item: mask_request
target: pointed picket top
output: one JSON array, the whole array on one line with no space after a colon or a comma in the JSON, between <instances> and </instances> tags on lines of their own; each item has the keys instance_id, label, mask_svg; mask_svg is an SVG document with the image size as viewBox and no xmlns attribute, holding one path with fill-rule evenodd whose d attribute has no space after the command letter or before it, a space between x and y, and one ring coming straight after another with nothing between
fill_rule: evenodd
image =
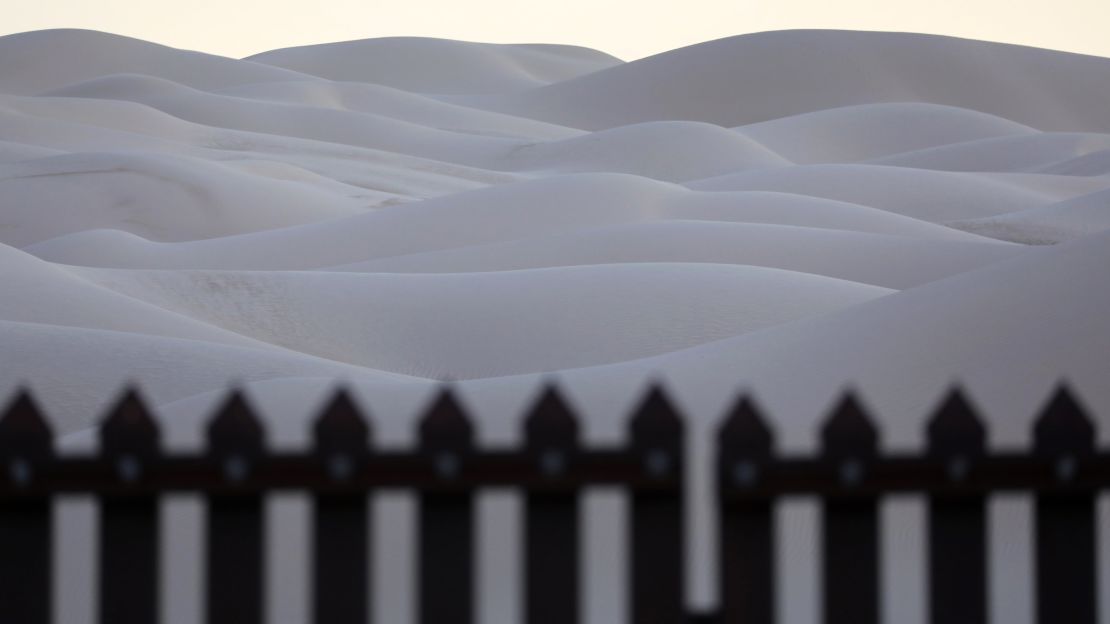
<instances>
[{"instance_id":1,"label":"pointed picket top","mask_svg":"<svg viewBox=\"0 0 1110 624\"><path fill-rule=\"evenodd\" d=\"M207 431L209 450L216 453L260 453L263 447L265 434L261 423L247 401L241 389L235 388L230 393L228 397L210 422Z\"/></svg>"},{"instance_id":2,"label":"pointed picket top","mask_svg":"<svg viewBox=\"0 0 1110 624\"><path fill-rule=\"evenodd\" d=\"M632 443L636 446L681 446L683 429L682 420L664 388L660 382L652 382L643 398L633 413L629 426Z\"/></svg>"},{"instance_id":3,"label":"pointed picket top","mask_svg":"<svg viewBox=\"0 0 1110 624\"><path fill-rule=\"evenodd\" d=\"M449 385L444 385L425 412L420 423L420 445L425 450L453 450L469 448L472 444L473 428L468 416L458 400L454 391Z\"/></svg>"},{"instance_id":4,"label":"pointed picket top","mask_svg":"<svg viewBox=\"0 0 1110 624\"><path fill-rule=\"evenodd\" d=\"M0 417L0 454L43 455L53 453L53 433L50 424L27 388L20 388Z\"/></svg>"},{"instance_id":5,"label":"pointed picket top","mask_svg":"<svg viewBox=\"0 0 1110 624\"><path fill-rule=\"evenodd\" d=\"M984 452L986 443L986 428L977 410L960 385L954 385L934 413L927 425L928 448L931 453L945 455L979 455Z\"/></svg>"},{"instance_id":6,"label":"pointed picket top","mask_svg":"<svg viewBox=\"0 0 1110 624\"><path fill-rule=\"evenodd\" d=\"M769 457L772 453L774 444L774 434L753 397L748 394L742 394L728 413L718 433L718 440L723 453L761 458Z\"/></svg>"},{"instance_id":7,"label":"pointed picket top","mask_svg":"<svg viewBox=\"0 0 1110 624\"><path fill-rule=\"evenodd\" d=\"M1034 447L1037 452L1050 454L1067 453L1088 453L1094 450L1095 429L1093 423L1067 384L1061 381L1048 403L1041 412L1034 426Z\"/></svg>"},{"instance_id":8,"label":"pointed picket top","mask_svg":"<svg viewBox=\"0 0 1110 624\"><path fill-rule=\"evenodd\" d=\"M108 453L156 453L160 444L160 433L158 424L153 418L137 388L128 385L121 393L120 397L107 414L100 427L101 450Z\"/></svg>"},{"instance_id":9,"label":"pointed picket top","mask_svg":"<svg viewBox=\"0 0 1110 624\"><path fill-rule=\"evenodd\" d=\"M345 388L340 387L334 393L314 423L314 438L317 449L321 451L339 451L360 452L367 449L371 432L371 428L362 410L356 403L350 392Z\"/></svg>"},{"instance_id":10,"label":"pointed picket top","mask_svg":"<svg viewBox=\"0 0 1110 624\"><path fill-rule=\"evenodd\" d=\"M525 420L525 430L526 444L530 446L558 447L570 447L577 443L579 426L575 414L562 394L554 384L547 384L541 391L537 399L529 410Z\"/></svg>"},{"instance_id":11,"label":"pointed picket top","mask_svg":"<svg viewBox=\"0 0 1110 624\"><path fill-rule=\"evenodd\" d=\"M871 456L877 452L878 433L873 421L854 390L848 389L823 426L821 433L825 454L835 456Z\"/></svg>"}]
</instances>

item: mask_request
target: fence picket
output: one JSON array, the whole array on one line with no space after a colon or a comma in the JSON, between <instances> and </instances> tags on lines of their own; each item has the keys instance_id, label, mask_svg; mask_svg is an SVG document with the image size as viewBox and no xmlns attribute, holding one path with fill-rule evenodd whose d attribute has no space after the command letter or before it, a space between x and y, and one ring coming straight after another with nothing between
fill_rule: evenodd
<instances>
[{"instance_id":1,"label":"fence picket","mask_svg":"<svg viewBox=\"0 0 1110 624\"><path fill-rule=\"evenodd\" d=\"M369 529L368 499L364 492L349 493L315 493L314 498L313 619L318 624L360 624L368 621L370 604ZM370 438L369 424L348 393L341 390L336 392L316 421L314 431L315 447L329 479L336 482L348 480L363 467Z\"/></svg>"},{"instance_id":2,"label":"fence picket","mask_svg":"<svg viewBox=\"0 0 1110 624\"><path fill-rule=\"evenodd\" d=\"M824 457L828 462L828 469L838 475L841 491L829 494L824 502L824 551L823 562L824 584L824 623L829 624L878 624L878 531L877 498L866 495L854 495L853 490L867 479L868 464L877 454L878 436L872 421L853 392L847 392L822 429Z\"/></svg>"},{"instance_id":3,"label":"fence picket","mask_svg":"<svg viewBox=\"0 0 1110 624\"><path fill-rule=\"evenodd\" d=\"M125 494L114 496L103 496L100 500L100 582L99 621L103 624L145 624L158 621L158 539L159 531L158 496L147 494ZM125 485L139 485L156 461L160 451L160 432L136 389L127 389L109 412L100 429L101 456L113 464L117 478Z\"/></svg>"},{"instance_id":4,"label":"fence picket","mask_svg":"<svg viewBox=\"0 0 1110 624\"><path fill-rule=\"evenodd\" d=\"M1036 540L1037 622L1044 624L1063 622L1070 624L1094 624L1096 619L1095 543L1095 491L1039 493L1036 502ZM1079 475L1082 460L1093 453L1095 433L1093 424L1066 386L1061 386L1041 413L1035 425L1034 436L1034 452L1053 461L1056 480L1064 487Z\"/></svg>"},{"instance_id":5,"label":"fence picket","mask_svg":"<svg viewBox=\"0 0 1110 624\"><path fill-rule=\"evenodd\" d=\"M374 449L370 424L346 392L338 390L314 422L314 446L308 451L268 451L263 426L240 392L232 392L207 427L208 448L202 453L162 452L158 425L134 389L125 391L102 423L97 454L55 454L51 429L29 393L21 390L0 415L0 622L44 624L52 620L52 497L73 493L90 493L99 501L99 621L106 624L157 621L159 614L159 496L169 492L196 492L208 498L206 623L262 624L264 609L264 497L274 490L305 490L314 502L311 620L321 624L367 623L372 608L369 497L379 488L409 488L419 499L417 560L420 624L470 624L475 618L474 494L482 487L516 487L524 494L524 620L530 624L573 624L580 619L581 492L592 486L621 486L629 492L628 597L632 624L691 622L773 624L776 618L776 502L784 496L815 495L823 498L823 621L827 624L876 624L879 617L879 497L897 493L922 493L929 500L929 604L932 624L984 624L989 620L985 498L999 491L1035 493L1036 615L1038 624L1094 624L1097 617L1095 496L1110 488L1110 449L1096 448L1094 424L1068 389L1062 385L1037 417L1031 449L988 451L985 424L959 387L951 389L928 423L926 453L879 453L877 426L852 392L847 392L821 428L822 450L818 457L777 455L774 432L750 397L738 397L718 432L716 464L721 608L716 612L689 613L685 607L684 421L659 385L653 385L631 415L626 445L594 447L580 444L578 418L554 386L546 387L524 416L524 444L515 448L476 448L471 419L448 387L434 399L421 420L418 446L415 450Z\"/></svg>"},{"instance_id":6,"label":"fence picket","mask_svg":"<svg viewBox=\"0 0 1110 624\"><path fill-rule=\"evenodd\" d=\"M775 609L773 501L769 499L738 501L724 495L732 488L744 489L756 486L773 455L774 436L752 398L744 396L732 408L718 434L718 460L717 473L718 487L722 492L719 514L721 547L720 547L721 624L774 624Z\"/></svg>"},{"instance_id":7,"label":"fence picket","mask_svg":"<svg viewBox=\"0 0 1110 624\"><path fill-rule=\"evenodd\" d=\"M52 551L51 546L53 519L50 499L45 496L28 496L0 501L0 589L0 622L17 622L29 624L47 624L52 619L51 598ZM27 391L21 389L0 418L0 458L6 479L18 488L31 485L35 478L36 464L53 456L52 432L41 411Z\"/></svg>"},{"instance_id":8,"label":"fence picket","mask_svg":"<svg viewBox=\"0 0 1110 624\"><path fill-rule=\"evenodd\" d=\"M207 624L261 624L263 609L263 497L255 492L231 491L208 495L207 576ZM261 424L241 393L235 390L210 424L208 430L209 455L221 466L226 482L232 487L247 483L264 453L264 434Z\"/></svg>"},{"instance_id":9,"label":"fence picket","mask_svg":"<svg viewBox=\"0 0 1110 624\"><path fill-rule=\"evenodd\" d=\"M469 624L474 618L473 493L468 489L423 492L420 497L419 566L420 623L427 624L450 622L457 624ZM449 388L444 388L425 414L420 426L420 449L430 462L437 477L445 486L449 486L465 468L466 457L472 452L473 434L469 419Z\"/></svg>"},{"instance_id":10,"label":"fence picket","mask_svg":"<svg viewBox=\"0 0 1110 624\"><path fill-rule=\"evenodd\" d=\"M684 513L682 492L684 439L683 424L661 385L653 385L633 414L630 424L631 451L641 459L644 472L653 480L652 486L632 488L631 496L629 576L631 580L631 610L633 624L674 624L685 617L684 592Z\"/></svg>"},{"instance_id":11,"label":"fence picket","mask_svg":"<svg viewBox=\"0 0 1110 624\"><path fill-rule=\"evenodd\" d=\"M579 596L578 586L579 540L579 493L575 491L527 491L525 508L526 620L529 624L574 624L578 622ZM554 387L547 387L529 412L525 422L526 448L546 478L555 484L566 473L578 449L578 425L574 414Z\"/></svg>"},{"instance_id":12,"label":"fence picket","mask_svg":"<svg viewBox=\"0 0 1110 624\"><path fill-rule=\"evenodd\" d=\"M931 496L929 502L929 578L931 623L936 624L985 624L987 620L987 591L985 498L981 493L961 492L956 494ZM928 453L945 465L948 479L955 483L966 483L971 477L976 463L984 455L986 431L975 410L959 388L954 388L934 414L928 425Z\"/></svg>"}]
</instances>

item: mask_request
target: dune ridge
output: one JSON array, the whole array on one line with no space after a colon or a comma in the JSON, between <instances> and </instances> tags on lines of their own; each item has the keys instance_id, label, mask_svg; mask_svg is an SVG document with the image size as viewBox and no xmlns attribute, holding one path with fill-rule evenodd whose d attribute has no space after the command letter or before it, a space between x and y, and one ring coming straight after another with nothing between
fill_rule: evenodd
<instances>
[{"instance_id":1,"label":"dune ridge","mask_svg":"<svg viewBox=\"0 0 1110 624\"><path fill-rule=\"evenodd\" d=\"M418 411L444 380L473 408L481 441L507 443L519 437L519 415L541 384L557 379L583 414L584 437L607 442L624 435L626 414L649 379L662 381L690 418L691 456L706 457L720 416L741 388L774 413L779 446L804 453L816 445L816 425L847 383L883 416L882 443L894 449L921 446L924 422L943 388L959 379L990 419L991 445L1025 445L1033 410L1063 375L1097 416L1102 443L1110 443L1110 287L1110 59L939 36L814 30L759 33L717 40L626 63L602 52L568 46L387 38L297 47L235 60L92 31L52 30L0 37L0 368L0 397L27 383L39 394L68 450L96 445L96 417L125 382L137 382L157 409L169 445L200 444L206 416L232 381L264 410L274 445L304 444L312 412L338 382L347 385L375 415L375 436L391 444L411 444ZM710 477L693 461L691 601L706 609L715 603L713 531L707 509ZM307 618L305 583L292 574L269 579L267 613L290 624ZM378 620L404 623L412 613L402 565L376 581ZM883 621L922 624L924 599L899 558L892 562L901 600L884 603ZM58 622L87 622L93 599L78 565L61 561L70 590L58 595ZM620 577L598 580L586 622L623 622ZM991 595L996 621L1031 623L1019 582ZM520 616L508 593L478 603L477 622L515 624ZM200 621L199 602L176 585L166 602L174 624ZM270 537L284 549L303 540L305 526L283 510ZM819 621L817 598L788 595L790 624ZM809 566L811 542L788 540L787 566ZM993 552L995 571L1021 569L1021 549ZM167 534L179 555L192 542Z\"/></svg>"},{"instance_id":2,"label":"dune ridge","mask_svg":"<svg viewBox=\"0 0 1110 624\"><path fill-rule=\"evenodd\" d=\"M274 376L324 378L338 372L379 388L416 386L455 377L477 392L513 393L537 373L622 369L629 384L646 362L679 378L700 368L691 354L721 343L822 344L822 353L848 347L837 330L818 341L807 332L833 318L904 324L910 336L959 305L974 288L932 298L909 296L948 283L984 284L1013 263L1039 263L1045 244L1086 249L1110 226L1103 209L1110 186L1110 60L1025 47L902 33L785 31L724 38L628 63L591 49L539 44L500 45L418 38L388 38L306 46L230 59L92 31L54 30L0 37L0 234L12 304L0 308L4 348L32 352L49 327L90 334L66 349L89 357L116 337L174 342L194 362L208 349L246 349L251 381L262 383L271 356ZM214 391L214 377L188 375L157 399L174 402ZM1068 329L1007 324L1016 342L1031 334L1067 342ZM141 350L122 350L119 377L147 375ZM929 362L954 371L968 361L938 346ZM882 365L881 356L860 356L859 375ZM1077 317L1086 314L1079 302L1056 302ZM0 390L23 379L4 371ZM78 413L61 415L79 429Z\"/></svg>"},{"instance_id":3,"label":"dune ridge","mask_svg":"<svg viewBox=\"0 0 1110 624\"><path fill-rule=\"evenodd\" d=\"M496 95L458 97L460 102L589 129L598 129L639 122L667 119L702 121L730 127L746 125L819 110L865 104L912 102L965 108L1004 118L1039 130L1104 132L1110 129L1110 115L1102 105L1110 91L1110 68L1104 58L1028 47L925 34L820 30L792 30L750 34L710 41L526 91ZM668 88L658 89L658 81L665 75Z\"/></svg>"}]
</instances>

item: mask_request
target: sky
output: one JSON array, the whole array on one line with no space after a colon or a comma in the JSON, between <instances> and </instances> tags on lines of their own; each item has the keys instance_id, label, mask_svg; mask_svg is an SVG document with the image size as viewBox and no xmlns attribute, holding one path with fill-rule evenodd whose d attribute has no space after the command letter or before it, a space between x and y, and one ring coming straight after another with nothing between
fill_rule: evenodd
<instances>
[{"instance_id":1,"label":"sky","mask_svg":"<svg viewBox=\"0 0 1110 624\"><path fill-rule=\"evenodd\" d=\"M1110 57L1110 0L917 0L911 3L888 0L567 0L315 0L7 0L0 34L61 27L97 29L179 47L238 57L281 47L384 36L424 36L504 43L558 43L584 45L630 60L703 41L744 33L793 28L826 28L925 32L1037 46Z\"/></svg>"}]
</instances>

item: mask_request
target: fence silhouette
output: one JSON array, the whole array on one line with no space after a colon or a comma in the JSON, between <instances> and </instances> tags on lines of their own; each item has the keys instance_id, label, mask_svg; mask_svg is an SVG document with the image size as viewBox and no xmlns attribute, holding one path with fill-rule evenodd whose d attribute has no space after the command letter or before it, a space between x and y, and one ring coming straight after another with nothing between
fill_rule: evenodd
<instances>
[{"instance_id":1,"label":"fence silhouette","mask_svg":"<svg viewBox=\"0 0 1110 624\"><path fill-rule=\"evenodd\" d=\"M476 448L469 416L446 387L422 416L418 447L404 451L375 449L370 423L347 394L338 390L314 423L314 447L304 452L272 452L265 445L265 427L240 393L233 391L207 427L207 450L199 454L168 454L161 449L159 427L135 390L126 391L101 424L99 452L90 456L58 456L47 420L29 393L19 392L0 419L0 623L38 624L51 621L51 496L66 493L93 493L100 500L99 621L104 624L149 624L158 621L158 499L167 492L198 492L207 498L206 621L212 624L254 624L263 622L263 496L278 489L310 492L314 510L312 541L313 621L323 624L367 623L371 613L368 494L383 488L408 488L419 495L418 565L419 621L423 624L467 624L473 619L474 493L482 487L515 487L524 493L524 618L530 624L572 624L578 621L579 495L587 486L618 485L630 492L628 569L630 618L634 624L704 623L769 624L776 622L774 504L782 496L808 494L823 498L823 613L826 624L878 624L879 498L889 493L918 492L928 495L930 618L935 624L987 623L986 499L995 492L1018 490L1035 494L1036 613L1039 624L1094 624L1096 616L1096 495L1110 485L1110 452L1096 449L1094 425L1069 391L1062 385L1036 419L1033 448L1020 452L989 452L983 422L958 388L950 391L928 424L928 449L922 454L880 454L875 422L848 392L822 427L822 452L810 458L778 455L772 429L751 399L741 396L720 427L716 463L721 607L717 613L687 614L684 602L684 420L660 387L651 387L630 417L627 443L613 448L581 445L577 417L553 386L545 389L524 417L524 444L512 449Z\"/></svg>"}]
</instances>

